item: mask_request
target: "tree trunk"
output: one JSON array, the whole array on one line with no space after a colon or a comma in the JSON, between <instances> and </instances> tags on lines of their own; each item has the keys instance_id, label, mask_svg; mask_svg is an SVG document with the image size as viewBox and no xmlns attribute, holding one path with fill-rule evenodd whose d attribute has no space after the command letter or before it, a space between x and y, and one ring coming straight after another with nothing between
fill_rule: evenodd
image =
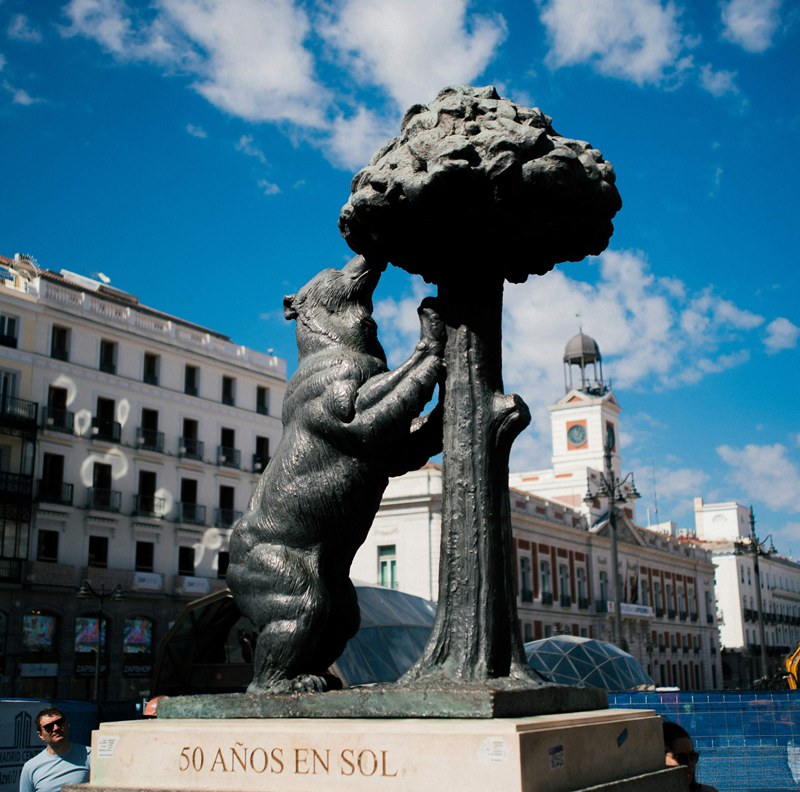
<instances>
[{"instance_id":1,"label":"tree trunk","mask_svg":"<svg viewBox=\"0 0 800 792\"><path fill-rule=\"evenodd\" d=\"M502 364L501 341L503 277L493 281L455 280L439 284L439 309L449 331L445 354L447 372L444 397L443 504L438 606L433 629L421 659L407 673L402 683L456 681L466 683L506 677L530 679L518 626L514 577L508 481L510 445L531 419L523 399L502 393Z\"/></svg>"}]
</instances>

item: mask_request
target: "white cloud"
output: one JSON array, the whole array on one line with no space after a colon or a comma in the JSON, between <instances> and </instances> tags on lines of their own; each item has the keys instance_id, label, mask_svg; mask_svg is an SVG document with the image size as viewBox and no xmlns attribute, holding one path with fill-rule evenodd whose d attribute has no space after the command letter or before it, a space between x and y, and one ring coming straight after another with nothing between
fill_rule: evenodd
<instances>
[{"instance_id":1,"label":"white cloud","mask_svg":"<svg viewBox=\"0 0 800 792\"><path fill-rule=\"evenodd\" d=\"M265 195L270 196L275 195L281 192L280 187L276 184L270 182L265 179L261 179L257 183L259 187Z\"/></svg>"},{"instance_id":2,"label":"white cloud","mask_svg":"<svg viewBox=\"0 0 800 792\"><path fill-rule=\"evenodd\" d=\"M42 41L42 35L40 31L32 25L24 14L16 14L11 19L8 26L8 35L11 39L33 43L38 43Z\"/></svg>"},{"instance_id":3,"label":"white cloud","mask_svg":"<svg viewBox=\"0 0 800 792\"><path fill-rule=\"evenodd\" d=\"M724 38L750 52L758 53L767 50L772 44L773 38L780 24L780 12L781 0L729 0L722 3L721 14L724 28L723 33Z\"/></svg>"},{"instance_id":4,"label":"white cloud","mask_svg":"<svg viewBox=\"0 0 800 792\"><path fill-rule=\"evenodd\" d=\"M187 124L186 129L187 133L192 136L198 138L203 139L207 138L207 134L201 127L191 124Z\"/></svg>"},{"instance_id":5,"label":"white cloud","mask_svg":"<svg viewBox=\"0 0 800 792\"><path fill-rule=\"evenodd\" d=\"M778 317L766 326L767 336L764 341L764 345L768 354L775 354L784 350L796 348L800 334L800 328L784 317Z\"/></svg>"},{"instance_id":6,"label":"white cloud","mask_svg":"<svg viewBox=\"0 0 800 792\"><path fill-rule=\"evenodd\" d=\"M736 72L724 70L714 70L710 64L706 64L701 67L700 74L700 81L702 88L715 97L721 97L729 94L734 95L738 94L739 90L735 83Z\"/></svg>"},{"instance_id":7,"label":"white cloud","mask_svg":"<svg viewBox=\"0 0 800 792\"><path fill-rule=\"evenodd\" d=\"M787 448L781 444L765 445L750 444L738 449L725 445L717 447L717 454L731 469L730 477L733 483L744 493L747 498L765 503L773 510L782 509L793 511L800 511L800 500L796 497L800 489L800 470L796 462L790 459Z\"/></svg>"},{"instance_id":8,"label":"white cloud","mask_svg":"<svg viewBox=\"0 0 800 792\"><path fill-rule=\"evenodd\" d=\"M336 117L331 126L330 134L324 144L329 159L334 163L348 169L356 169L365 166L374 151L397 133L397 119L387 119L376 114L364 107L360 107L350 116L341 115Z\"/></svg>"},{"instance_id":9,"label":"white cloud","mask_svg":"<svg viewBox=\"0 0 800 792\"><path fill-rule=\"evenodd\" d=\"M221 110L250 121L288 121L303 127L323 127L324 109L328 101L327 92L314 80L312 55L303 45L311 29L306 13L289 0L160 0L148 18L132 9L122 0L70 0L64 11L71 25L64 31L65 35L82 35L94 39L117 58L132 61L145 61L173 69L178 67L195 78L194 89Z\"/></svg>"},{"instance_id":10,"label":"white cloud","mask_svg":"<svg viewBox=\"0 0 800 792\"><path fill-rule=\"evenodd\" d=\"M674 3L669 2L663 5L657 0L592 0L550 0L542 6L541 19L547 30L550 46L547 61L553 68L581 64L591 64L602 74L632 81L639 85L661 83L665 76L684 70L691 65L691 60L680 56L689 42L682 35L678 21L679 13Z\"/></svg>"},{"instance_id":11,"label":"white cloud","mask_svg":"<svg viewBox=\"0 0 800 792\"><path fill-rule=\"evenodd\" d=\"M268 164L266 156L258 147L254 145L254 138L250 135L242 135L235 146L236 150L241 152L246 155L254 158L264 165Z\"/></svg>"},{"instance_id":12,"label":"white cloud","mask_svg":"<svg viewBox=\"0 0 800 792\"><path fill-rule=\"evenodd\" d=\"M500 15L484 16L467 14L467 0L394 0L388 3L383 0L340 0L320 26L320 32L361 82L384 87L402 110L415 103L429 102L444 85L471 82L484 71L506 33L505 21Z\"/></svg>"}]
</instances>

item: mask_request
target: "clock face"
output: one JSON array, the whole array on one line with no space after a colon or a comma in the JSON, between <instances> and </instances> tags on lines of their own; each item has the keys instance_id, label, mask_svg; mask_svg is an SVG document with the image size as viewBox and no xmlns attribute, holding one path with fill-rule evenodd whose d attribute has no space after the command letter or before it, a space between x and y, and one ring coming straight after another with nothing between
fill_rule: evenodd
<instances>
[{"instance_id":1,"label":"clock face","mask_svg":"<svg viewBox=\"0 0 800 792\"><path fill-rule=\"evenodd\" d=\"M569 446L573 448L578 448L586 445L587 435L585 424L577 423L568 427L567 436Z\"/></svg>"}]
</instances>

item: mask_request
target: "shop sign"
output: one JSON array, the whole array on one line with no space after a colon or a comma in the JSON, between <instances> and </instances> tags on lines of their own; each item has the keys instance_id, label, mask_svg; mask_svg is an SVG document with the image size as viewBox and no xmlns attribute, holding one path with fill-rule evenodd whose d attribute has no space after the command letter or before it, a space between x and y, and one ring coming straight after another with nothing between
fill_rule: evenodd
<instances>
[{"instance_id":1,"label":"shop sign","mask_svg":"<svg viewBox=\"0 0 800 792\"><path fill-rule=\"evenodd\" d=\"M19 667L19 672L21 677L56 677L58 674L58 663L21 663Z\"/></svg>"}]
</instances>

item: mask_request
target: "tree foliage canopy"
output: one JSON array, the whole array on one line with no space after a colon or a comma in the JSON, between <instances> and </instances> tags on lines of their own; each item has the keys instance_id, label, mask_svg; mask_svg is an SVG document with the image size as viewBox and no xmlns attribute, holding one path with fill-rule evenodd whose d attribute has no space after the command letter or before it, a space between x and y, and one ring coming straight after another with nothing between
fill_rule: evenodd
<instances>
[{"instance_id":1,"label":"tree foliage canopy","mask_svg":"<svg viewBox=\"0 0 800 792\"><path fill-rule=\"evenodd\" d=\"M392 263L438 284L445 278L485 275L492 270L512 282L524 282L530 274L544 274L560 261L576 261L604 250L613 231L612 219L621 206L613 168L591 144L560 136L552 129L552 119L538 109L521 106L499 96L493 87L477 88L459 86L443 89L430 105L415 105L405 114L400 135L382 147L352 181L350 199L340 212L339 227L350 248L368 258ZM464 268L480 266L483 272L464 272Z\"/></svg>"}]
</instances>

